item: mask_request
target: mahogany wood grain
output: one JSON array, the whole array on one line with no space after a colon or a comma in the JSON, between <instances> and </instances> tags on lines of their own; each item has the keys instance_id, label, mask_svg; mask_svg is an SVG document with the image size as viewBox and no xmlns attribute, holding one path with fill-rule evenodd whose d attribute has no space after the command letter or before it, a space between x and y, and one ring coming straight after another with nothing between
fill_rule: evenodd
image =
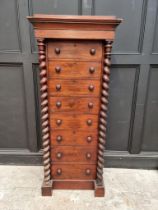
<instances>
[{"instance_id":1,"label":"mahogany wood grain","mask_svg":"<svg viewBox=\"0 0 158 210\"><path fill-rule=\"evenodd\" d=\"M52 130L56 130L56 129L60 130L65 129L70 130L68 129L77 130L85 130L89 131L96 130L98 127L98 115L93 115L87 114L83 115L83 114L78 115L74 113L75 114L53 113L55 114L50 114L50 126ZM91 125L88 125L89 119L91 123ZM59 121L60 119L60 123Z\"/></svg>"},{"instance_id":2,"label":"mahogany wood grain","mask_svg":"<svg viewBox=\"0 0 158 210\"><path fill-rule=\"evenodd\" d=\"M84 24L80 23L76 24L71 23L73 22L65 24L61 22L62 23L58 23L54 22L55 23L49 22L45 22L41 23L35 22L37 23L34 23L36 29L40 29L44 30L48 29L49 30L53 28L53 30L75 30L73 29L77 30L90 31L101 31L108 30L108 31L112 30L112 28L110 24L106 25L99 23L96 24L95 27L91 24Z\"/></svg>"},{"instance_id":3,"label":"mahogany wood grain","mask_svg":"<svg viewBox=\"0 0 158 210\"><path fill-rule=\"evenodd\" d=\"M79 80L75 79L67 80L53 79L55 80L49 79L48 82L48 87L49 95L52 96L85 96L96 97L100 96L100 81L98 80ZM90 86L93 86L94 88L94 90L89 90ZM60 86L60 90L57 90L57 87Z\"/></svg>"},{"instance_id":4,"label":"mahogany wood grain","mask_svg":"<svg viewBox=\"0 0 158 210\"><path fill-rule=\"evenodd\" d=\"M52 146L57 145L66 146L75 145L88 146L92 146L97 147L98 135L98 134L97 130L92 131L86 130L79 131L73 130L56 130L52 129L51 132L51 144Z\"/></svg>"},{"instance_id":5,"label":"mahogany wood grain","mask_svg":"<svg viewBox=\"0 0 158 210\"><path fill-rule=\"evenodd\" d=\"M85 147L79 146L53 146L51 149L51 161L52 159L53 163L55 162L77 162L78 164L81 163L96 163L97 159L97 148L93 146L83 146Z\"/></svg>"},{"instance_id":6,"label":"mahogany wood grain","mask_svg":"<svg viewBox=\"0 0 158 210\"><path fill-rule=\"evenodd\" d=\"M41 15L34 15L31 17L27 17L34 26L35 37L40 38L44 38L65 39L81 39L86 40L84 39L97 40L104 40L106 39L113 40L115 36L115 29L119 24L122 20L123 19L119 19L114 16L106 17L108 16L74 16L68 15L70 16L60 15L43 15L39 14Z\"/></svg>"},{"instance_id":7,"label":"mahogany wood grain","mask_svg":"<svg viewBox=\"0 0 158 210\"><path fill-rule=\"evenodd\" d=\"M62 189L69 190L67 189L78 190L93 190L94 188L94 181L92 180L55 180L54 179L52 188L55 189Z\"/></svg>"},{"instance_id":8,"label":"mahogany wood grain","mask_svg":"<svg viewBox=\"0 0 158 210\"><path fill-rule=\"evenodd\" d=\"M47 48L48 54L48 59L77 59L81 61L82 60L92 60L101 61L102 57L102 45L100 41L78 41L74 40L68 41L65 40L64 42L62 41L52 41L48 43L48 50ZM93 56L90 52L91 49L95 49L96 52ZM56 47L60 49L60 53L58 55L55 51Z\"/></svg>"},{"instance_id":9,"label":"mahogany wood grain","mask_svg":"<svg viewBox=\"0 0 158 210\"><path fill-rule=\"evenodd\" d=\"M50 113L66 112L68 113L72 112L84 114L97 114L99 113L99 109L100 103L98 96L97 98L93 97L49 97L49 105Z\"/></svg>"},{"instance_id":10,"label":"mahogany wood grain","mask_svg":"<svg viewBox=\"0 0 158 210\"><path fill-rule=\"evenodd\" d=\"M83 165L76 164L76 162L69 164L62 164L64 163L59 164L53 163L51 170L52 175L53 179L62 180L82 180L80 179L87 180L94 180L96 177L96 165L94 164L81 164ZM88 171L89 173L86 172ZM70 172L71 170L71 174Z\"/></svg>"},{"instance_id":11,"label":"mahogany wood grain","mask_svg":"<svg viewBox=\"0 0 158 210\"><path fill-rule=\"evenodd\" d=\"M73 23L73 22L77 24L78 23L89 23L87 24L94 23L101 23L106 25L107 24L113 23L114 24L119 24L123 20L119 18L116 18L116 16L95 16L81 15L83 16L75 15L56 15L38 14L34 14L33 16L29 16L27 17L32 23L39 22L39 23L46 22L44 23L53 22L58 23L62 22L67 24L68 23Z\"/></svg>"},{"instance_id":12,"label":"mahogany wood grain","mask_svg":"<svg viewBox=\"0 0 158 210\"><path fill-rule=\"evenodd\" d=\"M101 62L91 62L79 61L72 59L74 60L67 60L66 62L62 60L57 60L49 61L48 64L48 76L49 78L58 79L74 79L72 78L79 79L100 79L101 73Z\"/></svg>"},{"instance_id":13,"label":"mahogany wood grain","mask_svg":"<svg viewBox=\"0 0 158 210\"><path fill-rule=\"evenodd\" d=\"M38 41L39 50L40 72L41 121L42 125L42 140L44 152L44 156L43 160L44 166L44 181L42 187L42 195L52 195L52 189L94 189L96 197L104 196L103 173L105 140L106 136L108 95L110 67L110 56L113 39L114 40L116 28L122 20L112 16L82 16L48 15L34 15L28 18L33 25L35 36Z\"/></svg>"},{"instance_id":14,"label":"mahogany wood grain","mask_svg":"<svg viewBox=\"0 0 158 210\"><path fill-rule=\"evenodd\" d=\"M81 31L68 30L61 33L61 30L56 30L52 31L51 29L46 29L45 31L38 29L36 30L35 28L35 36L41 38L46 38L63 39L75 39L86 40L84 39L93 40L91 39L95 40L104 39L105 36L108 39L112 39L112 41L115 37L115 32L113 31L91 31L88 33L85 31L79 30ZM95 37L94 35L95 32Z\"/></svg>"}]
</instances>

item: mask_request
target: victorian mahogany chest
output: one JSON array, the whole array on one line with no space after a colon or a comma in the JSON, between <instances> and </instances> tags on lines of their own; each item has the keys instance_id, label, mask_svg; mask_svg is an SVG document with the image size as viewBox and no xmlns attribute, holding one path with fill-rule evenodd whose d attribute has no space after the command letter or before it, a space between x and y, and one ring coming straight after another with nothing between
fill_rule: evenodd
<instances>
[{"instance_id":1,"label":"victorian mahogany chest","mask_svg":"<svg viewBox=\"0 0 158 210\"><path fill-rule=\"evenodd\" d=\"M95 189L95 196L104 196L103 174L104 158L103 156L106 139L107 115L108 94L110 69L110 55L116 27L122 20L112 16L68 16L46 15L35 15L28 18L33 25L36 39L37 39L39 56L41 109L41 123L43 146L44 180L42 187L42 195L52 195L52 189Z\"/></svg>"}]
</instances>

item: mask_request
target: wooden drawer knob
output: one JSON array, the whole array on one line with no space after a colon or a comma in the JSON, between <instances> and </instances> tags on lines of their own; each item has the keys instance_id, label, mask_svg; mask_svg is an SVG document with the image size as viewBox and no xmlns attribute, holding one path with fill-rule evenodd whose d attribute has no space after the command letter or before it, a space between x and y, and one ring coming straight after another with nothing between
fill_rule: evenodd
<instances>
[{"instance_id":1,"label":"wooden drawer knob","mask_svg":"<svg viewBox=\"0 0 158 210\"><path fill-rule=\"evenodd\" d=\"M92 125L92 120L90 119L87 120L87 125L90 126Z\"/></svg>"},{"instance_id":2,"label":"wooden drawer knob","mask_svg":"<svg viewBox=\"0 0 158 210\"><path fill-rule=\"evenodd\" d=\"M59 151L56 155L57 160L58 159L61 159L62 155L61 151L60 153Z\"/></svg>"},{"instance_id":3,"label":"wooden drawer knob","mask_svg":"<svg viewBox=\"0 0 158 210\"><path fill-rule=\"evenodd\" d=\"M89 85L89 88L88 86L89 91L93 91L94 90L94 86L93 85Z\"/></svg>"},{"instance_id":4,"label":"wooden drawer knob","mask_svg":"<svg viewBox=\"0 0 158 210\"><path fill-rule=\"evenodd\" d=\"M61 90L61 85L59 84L56 85L56 90L59 91Z\"/></svg>"},{"instance_id":5,"label":"wooden drawer knob","mask_svg":"<svg viewBox=\"0 0 158 210\"><path fill-rule=\"evenodd\" d=\"M89 101L88 106L91 110L93 108L93 104L94 103L90 102Z\"/></svg>"},{"instance_id":6,"label":"wooden drawer knob","mask_svg":"<svg viewBox=\"0 0 158 210\"><path fill-rule=\"evenodd\" d=\"M60 73L61 71L61 67L60 66L56 66L55 69L56 73Z\"/></svg>"},{"instance_id":7,"label":"wooden drawer knob","mask_svg":"<svg viewBox=\"0 0 158 210\"><path fill-rule=\"evenodd\" d=\"M90 175L91 174L91 170L90 169L86 169L85 171L86 175Z\"/></svg>"},{"instance_id":8,"label":"wooden drawer knob","mask_svg":"<svg viewBox=\"0 0 158 210\"><path fill-rule=\"evenodd\" d=\"M86 156L87 159L91 159L91 153L87 153Z\"/></svg>"},{"instance_id":9,"label":"wooden drawer knob","mask_svg":"<svg viewBox=\"0 0 158 210\"><path fill-rule=\"evenodd\" d=\"M58 135L56 138L57 142L61 142L62 140L62 136Z\"/></svg>"},{"instance_id":10,"label":"wooden drawer knob","mask_svg":"<svg viewBox=\"0 0 158 210\"><path fill-rule=\"evenodd\" d=\"M60 48L55 48L55 52L56 54L60 54Z\"/></svg>"},{"instance_id":11,"label":"wooden drawer knob","mask_svg":"<svg viewBox=\"0 0 158 210\"><path fill-rule=\"evenodd\" d=\"M59 167L56 171L57 176L58 175L61 175L62 173L62 169L60 168Z\"/></svg>"},{"instance_id":12,"label":"wooden drawer knob","mask_svg":"<svg viewBox=\"0 0 158 210\"><path fill-rule=\"evenodd\" d=\"M95 68L94 67L90 67L89 70L89 71L92 75L95 71Z\"/></svg>"},{"instance_id":13,"label":"wooden drawer knob","mask_svg":"<svg viewBox=\"0 0 158 210\"><path fill-rule=\"evenodd\" d=\"M59 108L61 107L62 103L59 101L56 102L56 107Z\"/></svg>"},{"instance_id":14,"label":"wooden drawer knob","mask_svg":"<svg viewBox=\"0 0 158 210\"><path fill-rule=\"evenodd\" d=\"M91 55L95 55L96 53L96 51L93 47L91 50L90 48L90 53Z\"/></svg>"},{"instance_id":15,"label":"wooden drawer knob","mask_svg":"<svg viewBox=\"0 0 158 210\"><path fill-rule=\"evenodd\" d=\"M56 122L56 123L59 127L62 123L62 120L61 119L57 119Z\"/></svg>"},{"instance_id":16,"label":"wooden drawer knob","mask_svg":"<svg viewBox=\"0 0 158 210\"><path fill-rule=\"evenodd\" d=\"M87 138L87 142L91 142L92 140L92 136L88 136Z\"/></svg>"}]
</instances>

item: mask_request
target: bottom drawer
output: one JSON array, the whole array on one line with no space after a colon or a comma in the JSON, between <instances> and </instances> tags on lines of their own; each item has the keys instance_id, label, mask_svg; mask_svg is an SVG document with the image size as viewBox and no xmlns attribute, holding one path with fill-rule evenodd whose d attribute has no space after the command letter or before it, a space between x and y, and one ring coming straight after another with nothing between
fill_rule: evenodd
<instances>
[{"instance_id":1,"label":"bottom drawer","mask_svg":"<svg viewBox=\"0 0 158 210\"><path fill-rule=\"evenodd\" d=\"M77 163L73 163L75 164L53 164L51 169L52 177L53 179L62 180L70 179L71 180L92 180L96 179L96 165L89 164L77 165Z\"/></svg>"}]
</instances>

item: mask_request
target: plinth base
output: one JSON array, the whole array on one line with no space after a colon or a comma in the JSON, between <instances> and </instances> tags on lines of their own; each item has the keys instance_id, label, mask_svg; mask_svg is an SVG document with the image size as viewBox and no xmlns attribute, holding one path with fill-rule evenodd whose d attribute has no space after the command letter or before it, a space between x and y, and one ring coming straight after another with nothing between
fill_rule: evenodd
<instances>
[{"instance_id":1,"label":"plinth base","mask_svg":"<svg viewBox=\"0 0 158 210\"><path fill-rule=\"evenodd\" d=\"M43 182L41 189L42 196L52 196L52 180L48 183Z\"/></svg>"},{"instance_id":2,"label":"plinth base","mask_svg":"<svg viewBox=\"0 0 158 210\"><path fill-rule=\"evenodd\" d=\"M103 181L101 185L97 184L97 181L94 182L95 198L96 197L104 197L105 193L105 192L104 184Z\"/></svg>"},{"instance_id":3,"label":"plinth base","mask_svg":"<svg viewBox=\"0 0 158 210\"><path fill-rule=\"evenodd\" d=\"M41 188L42 196L52 196L52 192L54 189L58 189L63 190L61 189L68 190L94 190L94 193L95 197L104 197L105 191L104 184L100 185L97 184L96 180L86 181L88 180L63 180L52 180L48 183L43 183Z\"/></svg>"}]
</instances>

